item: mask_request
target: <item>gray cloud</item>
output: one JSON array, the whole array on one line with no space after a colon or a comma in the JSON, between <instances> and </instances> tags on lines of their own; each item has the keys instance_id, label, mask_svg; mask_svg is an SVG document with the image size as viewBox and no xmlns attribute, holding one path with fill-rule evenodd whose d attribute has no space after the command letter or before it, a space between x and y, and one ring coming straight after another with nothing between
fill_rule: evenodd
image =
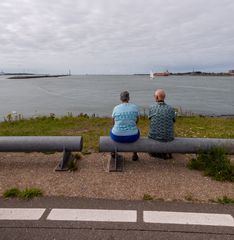
<instances>
[{"instance_id":1,"label":"gray cloud","mask_svg":"<svg viewBox=\"0 0 234 240\"><path fill-rule=\"evenodd\" d=\"M232 57L234 53L234 24L234 2L230 0L182 0L178 1L170 0L120 0L116 1L104 0L39 0L1 0L0 5L0 69L38 69L48 72L64 72L70 67L74 73L122 73L147 72L151 69L160 70L168 69L172 71L181 70L190 70L194 67L204 70L227 70L234 67Z\"/></svg>"}]
</instances>

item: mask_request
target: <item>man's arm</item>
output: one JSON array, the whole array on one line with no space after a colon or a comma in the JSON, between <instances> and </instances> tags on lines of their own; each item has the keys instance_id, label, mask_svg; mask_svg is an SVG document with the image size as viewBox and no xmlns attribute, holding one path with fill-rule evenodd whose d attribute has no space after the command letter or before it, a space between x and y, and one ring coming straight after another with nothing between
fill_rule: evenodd
<instances>
[{"instance_id":1,"label":"man's arm","mask_svg":"<svg viewBox=\"0 0 234 240\"><path fill-rule=\"evenodd\" d=\"M149 110L148 119L151 119L152 117L152 107L149 107Z\"/></svg>"},{"instance_id":2,"label":"man's arm","mask_svg":"<svg viewBox=\"0 0 234 240\"><path fill-rule=\"evenodd\" d=\"M172 116L173 120L174 124L176 121L176 113L174 109L172 111L173 118Z\"/></svg>"}]
</instances>

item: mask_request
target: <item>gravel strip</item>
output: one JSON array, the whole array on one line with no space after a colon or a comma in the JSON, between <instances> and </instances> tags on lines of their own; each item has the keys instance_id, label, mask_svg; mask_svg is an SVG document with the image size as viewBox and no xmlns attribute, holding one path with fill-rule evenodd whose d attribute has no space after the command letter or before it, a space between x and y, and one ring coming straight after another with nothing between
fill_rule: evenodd
<instances>
[{"instance_id":1,"label":"gravel strip","mask_svg":"<svg viewBox=\"0 0 234 240\"><path fill-rule=\"evenodd\" d=\"M106 170L106 165L110 154L95 153L83 156L78 162L78 170L74 172L54 172L55 167L59 162L62 157L61 153L50 154L36 153L0 153L0 196L6 190L12 187L24 188L29 187L35 187L39 188L48 196L73 196L93 198L112 199L142 200L145 193L149 194L155 199L163 199L167 201L177 200L206 202L210 199L216 199L225 195L234 199L234 183L213 181L210 177L204 176L202 172L189 170L186 166L192 155L174 154L172 160L163 160L152 158L147 154L139 153L140 160L136 162L131 161L131 154L124 154L125 158L124 172L120 173L108 173Z\"/></svg>"}]
</instances>

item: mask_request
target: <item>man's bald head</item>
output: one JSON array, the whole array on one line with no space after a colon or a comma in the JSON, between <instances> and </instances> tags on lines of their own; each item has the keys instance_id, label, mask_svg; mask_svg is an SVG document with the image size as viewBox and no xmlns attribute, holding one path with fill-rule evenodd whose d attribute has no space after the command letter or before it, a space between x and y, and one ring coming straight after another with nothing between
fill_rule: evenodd
<instances>
[{"instance_id":1,"label":"man's bald head","mask_svg":"<svg viewBox=\"0 0 234 240\"><path fill-rule=\"evenodd\" d=\"M160 89L156 90L154 95L155 99L157 102L160 101L164 101L164 100L166 96L166 94L164 90L163 89Z\"/></svg>"}]
</instances>

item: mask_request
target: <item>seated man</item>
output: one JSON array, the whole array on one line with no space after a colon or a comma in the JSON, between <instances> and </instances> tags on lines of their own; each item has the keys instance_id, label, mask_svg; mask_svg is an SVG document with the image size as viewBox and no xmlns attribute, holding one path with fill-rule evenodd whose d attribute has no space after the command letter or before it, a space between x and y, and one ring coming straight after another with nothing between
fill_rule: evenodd
<instances>
[{"instance_id":1,"label":"seated man","mask_svg":"<svg viewBox=\"0 0 234 240\"><path fill-rule=\"evenodd\" d=\"M125 91L120 94L120 99L122 103L116 106L113 110L112 116L113 122L113 127L110 132L111 139L117 142L129 143L138 140L140 133L137 127L137 123L139 119L139 113L138 108L135 104L129 103L129 99L130 99L128 91ZM132 160L134 161L138 160L138 156L137 153L133 153ZM112 153L112 157L115 157L114 153Z\"/></svg>"},{"instance_id":2,"label":"seated man","mask_svg":"<svg viewBox=\"0 0 234 240\"><path fill-rule=\"evenodd\" d=\"M164 102L166 95L164 90L163 89L160 89L156 90L154 95L155 99L156 102L150 106L149 110L150 128L148 137L158 141L165 142L171 141L174 140L174 131L175 113L174 109L170 106L168 105ZM172 157L171 152L170 154L162 153L154 153L150 155L152 156L167 159Z\"/></svg>"}]
</instances>

